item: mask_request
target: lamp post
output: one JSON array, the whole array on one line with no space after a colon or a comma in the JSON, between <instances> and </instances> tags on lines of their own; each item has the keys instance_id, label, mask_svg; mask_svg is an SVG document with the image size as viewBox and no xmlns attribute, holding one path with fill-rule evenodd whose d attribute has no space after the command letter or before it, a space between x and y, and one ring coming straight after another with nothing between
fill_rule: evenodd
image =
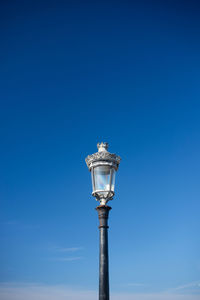
<instances>
[{"instance_id":1,"label":"lamp post","mask_svg":"<svg viewBox=\"0 0 200 300\"><path fill-rule=\"evenodd\" d=\"M111 207L107 205L108 201L113 199L114 195L115 178L115 174L118 169L120 162L121 158L115 154L112 154L107 151L108 147L108 143L97 143L98 152L91 155L87 156L86 163L91 173L92 179L92 184L93 190L92 194L101 204L95 208L98 211L100 236L99 270L99 300L109 300L109 273L108 250L108 218Z\"/></svg>"}]
</instances>

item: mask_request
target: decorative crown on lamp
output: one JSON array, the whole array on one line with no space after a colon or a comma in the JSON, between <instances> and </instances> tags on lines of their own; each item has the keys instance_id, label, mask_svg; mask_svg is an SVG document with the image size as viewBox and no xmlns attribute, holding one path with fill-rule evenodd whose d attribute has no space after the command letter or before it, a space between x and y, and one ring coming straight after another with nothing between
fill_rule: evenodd
<instances>
[{"instance_id":1,"label":"decorative crown on lamp","mask_svg":"<svg viewBox=\"0 0 200 300\"><path fill-rule=\"evenodd\" d=\"M85 160L88 167L91 173L93 190L92 195L99 201L101 205L105 205L108 201L112 199L114 195L115 177L116 172L120 163L121 158L115 154L112 154L107 151L108 147L108 143L101 142L97 144L98 152L88 156Z\"/></svg>"}]
</instances>

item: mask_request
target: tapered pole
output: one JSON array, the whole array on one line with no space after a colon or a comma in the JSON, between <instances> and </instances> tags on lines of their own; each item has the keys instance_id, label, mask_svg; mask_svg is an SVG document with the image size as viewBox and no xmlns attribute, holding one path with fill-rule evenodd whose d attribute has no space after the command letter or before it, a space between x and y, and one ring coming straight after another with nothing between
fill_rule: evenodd
<instances>
[{"instance_id":1,"label":"tapered pole","mask_svg":"<svg viewBox=\"0 0 200 300\"><path fill-rule=\"evenodd\" d=\"M99 300L109 300L109 269L108 248L108 219L110 207L106 205L101 205L96 208L97 212L98 210L99 222L100 222L99 229L99 240L100 244L99 263Z\"/></svg>"}]
</instances>

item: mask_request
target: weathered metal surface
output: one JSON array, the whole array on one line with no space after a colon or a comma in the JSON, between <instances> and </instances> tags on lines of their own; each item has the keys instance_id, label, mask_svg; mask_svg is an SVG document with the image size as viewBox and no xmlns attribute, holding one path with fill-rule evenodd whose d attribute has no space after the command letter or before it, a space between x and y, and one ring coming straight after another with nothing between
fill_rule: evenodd
<instances>
[{"instance_id":1,"label":"weathered metal surface","mask_svg":"<svg viewBox=\"0 0 200 300\"><path fill-rule=\"evenodd\" d=\"M109 267L108 246L108 219L110 207L106 205L101 205L96 208L97 212L98 210L99 221L100 223L99 228L100 232L99 239L100 243L99 264L99 300L109 300Z\"/></svg>"},{"instance_id":2,"label":"weathered metal surface","mask_svg":"<svg viewBox=\"0 0 200 300\"><path fill-rule=\"evenodd\" d=\"M97 144L98 150L99 151L91 155L88 155L86 159L85 160L90 171L91 169L91 168L101 164L105 165L107 164L114 167L116 170L117 171L121 159L118 155L109 153L107 150L108 148L108 143L103 143L99 144L99 143Z\"/></svg>"}]
</instances>

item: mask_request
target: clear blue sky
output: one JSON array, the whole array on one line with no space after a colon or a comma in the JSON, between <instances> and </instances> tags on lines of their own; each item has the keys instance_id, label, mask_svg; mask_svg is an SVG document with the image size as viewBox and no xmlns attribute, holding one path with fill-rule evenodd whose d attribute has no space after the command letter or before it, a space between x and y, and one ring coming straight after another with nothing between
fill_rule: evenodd
<instances>
[{"instance_id":1,"label":"clear blue sky","mask_svg":"<svg viewBox=\"0 0 200 300\"><path fill-rule=\"evenodd\" d=\"M87 155L97 151L96 142L106 141L110 144L110 152L119 154L122 158L116 180L116 197L111 203L112 209L109 222L110 282L113 299L133 299L138 293L137 300L164 292L170 293L167 299L178 299L177 293L196 300L200 293L200 243L199 239L200 213L200 53L200 7L197 1L97 1L0 1L0 27L1 45L0 54L0 191L1 210L0 215L1 228L0 235L0 295L7 285L8 293L2 300L13 300L12 289L22 290L39 285L44 293L45 288L62 287L65 291L66 299L84 300L82 292L73 297L68 295L69 289L73 294L78 290L97 293L98 285L98 218L95 209L96 203L91 194L91 182L90 175L84 160Z\"/></svg>"}]
</instances>

